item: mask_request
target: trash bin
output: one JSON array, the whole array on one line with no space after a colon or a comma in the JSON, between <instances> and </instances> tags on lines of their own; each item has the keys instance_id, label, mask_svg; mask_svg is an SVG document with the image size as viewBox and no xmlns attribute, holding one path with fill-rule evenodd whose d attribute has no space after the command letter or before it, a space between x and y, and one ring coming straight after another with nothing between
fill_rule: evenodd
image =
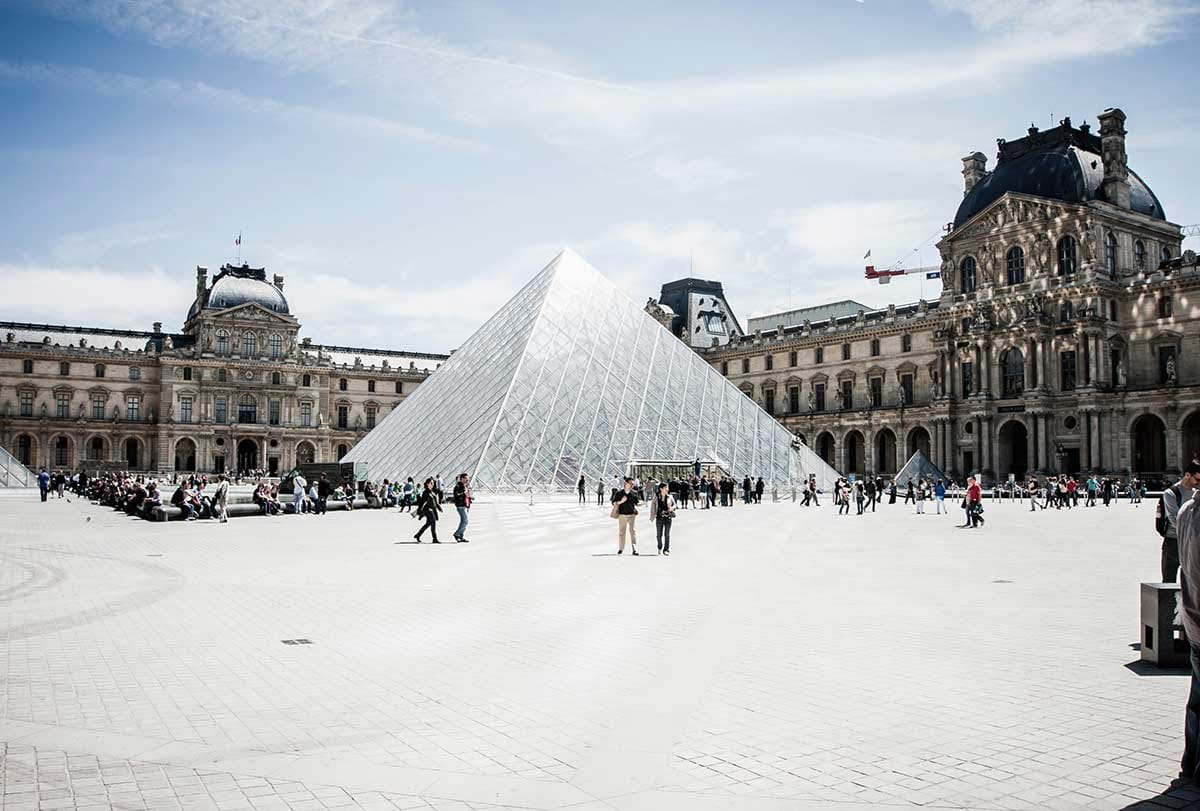
<instances>
[{"instance_id":1,"label":"trash bin","mask_svg":"<svg viewBox=\"0 0 1200 811\"><path fill-rule=\"evenodd\" d=\"M1180 587L1177 583L1143 582L1141 586L1141 659L1161 667L1189 667L1189 646L1183 630L1180 615Z\"/></svg>"}]
</instances>

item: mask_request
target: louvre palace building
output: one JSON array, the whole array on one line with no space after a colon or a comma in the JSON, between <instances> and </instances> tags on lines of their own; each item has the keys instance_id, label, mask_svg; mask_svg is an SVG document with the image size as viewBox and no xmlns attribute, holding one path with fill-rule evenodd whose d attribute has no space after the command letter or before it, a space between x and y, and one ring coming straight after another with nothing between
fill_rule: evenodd
<instances>
[{"instance_id":1,"label":"louvre palace building","mask_svg":"<svg viewBox=\"0 0 1200 811\"><path fill-rule=\"evenodd\" d=\"M1200 327L1196 306L1200 280L1195 252L1182 250L1181 226L1171 223L1148 184L1127 166L1125 114L1114 108L1099 114L1099 132L1067 120L1045 132L1033 127L1019 140L1000 140L994 169L979 151L963 158L964 195L948 233L939 243L943 291L938 299L874 309L846 301L754 319L744 331L727 307L719 285L692 279L666 286L659 302L647 305L710 362L841 473L893 474L917 448L955 479L979 472L988 483L1039 473L1140 474L1149 479L1170 475L1200 452Z\"/></svg>"},{"instance_id":2,"label":"louvre palace building","mask_svg":"<svg viewBox=\"0 0 1200 811\"><path fill-rule=\"evenodd\" d=\"M274 475L299 463L337 461L433 371L447 356L320 344L299 336L300 324L288 307L282 275L268 280L265 268L224 265L209 282L206 268L196 269L196 295L179 332L164 332L159 322L149 332L0 321L0 445L31 469L116 469L166 474L189 471L212 472L264 470Z\"/></svg>"}]
</instances>

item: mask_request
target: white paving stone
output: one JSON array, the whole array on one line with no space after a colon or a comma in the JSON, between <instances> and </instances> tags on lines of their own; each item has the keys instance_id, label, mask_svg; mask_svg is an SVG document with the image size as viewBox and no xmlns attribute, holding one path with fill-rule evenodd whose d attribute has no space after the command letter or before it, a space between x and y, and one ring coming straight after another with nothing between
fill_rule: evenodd
<instances>
[{"instance_id":1,"label":"white paving stone","mask_svg":"<svg viewBox=\"0 0 1200 811\"><path fill-rule=\"evenodd\" d=\"M473 508L470 545L410 543L416 522L394 511L150 525L77 500L40 503L9 497L0 502L0 736L4 808L335 808L816 809L925 806L940 808L1117 808L1158 797L1163 807L1187 807L1187 796L1159 797L1177 771L1187 678L1125 667L1138 659L1138 583L1158 577L1152 504L1033 514L1009 504L990 507L985 530L958 530L958 516L916 516L899 504L859 518L787 503L680 513L670 558L654 556L651 526L643 521L639 558L615 556L615 525L598 506L485 498Z\"/></svg>"}]
</instances>

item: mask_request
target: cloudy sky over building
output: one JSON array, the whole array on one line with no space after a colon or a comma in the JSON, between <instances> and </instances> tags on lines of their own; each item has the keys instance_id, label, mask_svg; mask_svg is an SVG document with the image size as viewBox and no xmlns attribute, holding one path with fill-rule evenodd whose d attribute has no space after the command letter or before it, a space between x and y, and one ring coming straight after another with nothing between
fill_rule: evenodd
<instances>
[{"instance_id":1,"label":"cloudy sky over building","mask_svg":"<svg viewBox=\"0 0 1200 811\"><path fill-rule=\"evenodd\" d=\"M0 318L144 328L157 319L177 328L194 293L194 267L234 260L240 231L243 259L285 275L292 309L318 340L440 351L455 347L566 244L641 301L664 282L690 274L722 280L740 317L848 297L874 304L936 296L938 284L908 278L883 289L861 279L865 251L879 263L937 264L934 242L963 195L960 157L978 148L994 163L995 137L1015 138L1070 115L1077 124L1114 105L1128 113L1130 166L1152 185L1172 222L1200 223L1200 169L1194 156L1200 122L1199 4L1172 0L864 0L745 4L669 3L398 2L394 0L11 0L0 7L0 279Z\"/></svg>"}]
</instances>

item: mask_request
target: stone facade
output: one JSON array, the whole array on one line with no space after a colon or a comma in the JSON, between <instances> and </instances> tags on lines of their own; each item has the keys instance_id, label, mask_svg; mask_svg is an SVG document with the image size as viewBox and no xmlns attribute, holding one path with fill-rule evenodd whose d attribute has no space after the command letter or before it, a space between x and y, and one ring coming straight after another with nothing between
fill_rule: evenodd
<instances>
[{"instance_id":1,"label":"stone facade","mask_svg":"<svg viewBox=\"0 0 1200 811\"><path fill-rule=\"evenodd\" d=\"M299 338L300 324L287 308L280 275L268 283L263 269L225 266L209 287L205 268L197 269L197 297L180 333L164 333L159 323L147 332L0 322L0 444L33 469L117 468L166 474L187 471L213 472L258 469L282 473L301 461L336 461L421 383L447 356L318 344Z\"/></svg>"},{"instance_id":2,"label":"stone facade","mask_svg":"<svg viewBox=\"0 0 1200 811\"><path fill-rule=\"evenodd\" d=\"M1000 165L990 174L981 152L962 159L966 193L955 227L940 242L943 290L940 299L752 333L726 346L702 351L707 359L844 474L890 474L918 447L955 478L980 471L987 482L1034 473L1139 473L1150 478L1173 475L1200 450L1200 323L1194 303L1200 293L1200 272L1194 252L1183 252L1180 226L1167 222L1153 194L1126 166L1124 116L1118 109L1102 113L1100 137L1065 120L1059 128L1000 145ZM1065 190L1048 196L1030 193L1004 175L1027 176L1017 164L1031 155L1063 176L1036 178L1041 188Z\"/></svg>"}]
</instances>

